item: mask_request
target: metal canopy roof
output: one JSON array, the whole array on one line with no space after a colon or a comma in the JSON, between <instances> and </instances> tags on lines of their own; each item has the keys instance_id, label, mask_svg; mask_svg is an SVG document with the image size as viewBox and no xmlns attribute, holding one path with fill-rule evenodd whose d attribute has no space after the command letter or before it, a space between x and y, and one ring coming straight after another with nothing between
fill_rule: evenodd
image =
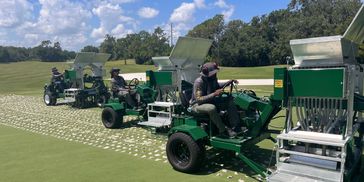
<instances>
[{"instance_id":1,"label":"metal canopy roof","mask_svg":"<svg viewBox=\"0 0 364 182\"><path fill-rule=\"evenodd\" d=\"M363 9L364 5L362 5L353 20L344 34L344 38L348 39L358 44L359 44L363 43L364 39L364 11Z\"/></svg>"},{"instance_id":2,"label":"metal canopy roof","mask_svg":"<svg viewBox=\"0 0 364 182\"><path fill-rule=\"evenodd\" d=\"M152 57L154 63L158 65L160 71L178 71L178 75L179 79L187 81L193 83L194 81L199 75L200 66L202 65L206 57L211 46L213 41L208 39L185 37L179 37L179 38L171 53L169 57Z\"/></svg>"},{"instance_id":3,"label":"metal canopy roof","mask_svg":"<svg viewBox=\"0 0 364 182\"><path fill-rule=\"evenodd\" d=\"M78 52L75 58L74 64L83 63L101 63L103 64L109 59L110 55L110 54L103 53L85 52L80 52L79 54Z\"/></svg>"},{"instance_id":4,"label":"metal canopy roof","mask_svg":"<svg viewBox=\"0 0 364 182\"><path fill-rule=\"evenodd\" d=\"M171 60L172 64L181 68L192 67L201 65L203 63L212 44L212 40L198 38L184 37L180 37L177 42L171 53L170 58L170 62Z\"/></svg>"}]
</instances>

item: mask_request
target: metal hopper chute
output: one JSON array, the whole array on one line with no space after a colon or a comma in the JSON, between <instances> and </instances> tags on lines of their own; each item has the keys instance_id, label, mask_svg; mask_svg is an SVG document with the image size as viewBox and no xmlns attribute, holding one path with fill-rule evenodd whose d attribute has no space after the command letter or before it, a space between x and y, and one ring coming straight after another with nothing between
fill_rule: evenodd
<instances>
[{"instance_id":1,"label":"metal hopper chute","mask_svg":"<svg viewBox=\"0 0 364 182\"><path fill-rule=\"evenodd\" d=\"M84 52L80 52L82 53L77 53L77 54L73 63L72 69L76 72L76 79L77 85L79 85L83 88L84 83L83 82L83 76L85 68L90 67L93 75L91 76L96 77L103 77L105 74L104 66L110 56L110 54L102 53Z\"/></svg>"},{"instance_id":2,"label":"metal hopper chute","mask_svg":"<svg viewBox=\"0 0 364 182\"><path fill-rule=\"evenodd\" d=\"M73 66L74 70L82 72L85 67L90 66L94 75L92 76L98 76L102 77L105 73L103 70L103 68L110 56L110 54L102 53L84 52L80 52L82 53L77 53Z\"/></svg>"},{"instance_id":3,"label":"metal hopper chute","mask_svg":"<svg viewBox=\"0 0 364 182\"><path fill-rule=\"evenodd\" d=\"M347 64L357 64L358 50L358 45L364 42L364 16L363 5L358 12L343 36L342 35L310 38L291 40L290 43L295 62L295 67L306 67L329 66L341 66Z\"/></svg>"},{"instance_id":4,"label":"metal hopper chute","mask_svg":"<svg viewBox=\"0 0 364 182\"><path fill-rule=\"evenodd\" d=\"M159 96L165 96L168 98L159 98L159 100L177 100L177 91L182 89L182 81L193 83L195 79L199 76L200 67L203 63L213 41L199 38L180 37L177 42L172 51L169 57L153 57L153 61L158 67L158 72L154 72L154 81L158 88L159 92ZM163 78L170 78L167 84ZM161 83L160 80L164 80Z\"/></svg>"},{"instance_id":5,"label":"metal hopper chute","mask_svg":"<svg viewBox=\"0 0 364 182\"><path fill-rule=\"evenodd\" d=\"M168 56L165 56L161 57L153 57L152 59L155 65L158 66L158 70L161 71L172 71L177 69L173 66L173 65Z\"/></svg>"},{"instance_id":6,"label":"metal hopper chute","mask_svg":"<svg viewBox=\"0 0 364 182\"><path fill-rule=\"evenodd\" d=\"M363 8L364 6L362 6L351 23L348 28L344 34L344 38L348 39L356 43L356 44L360 44L363 43L364 39L364 13Z\"/></svg>"},{"instance_id":7,"label":"metal hopper chute","mask_svg":"<svg viewBox=\"0 0 364 182\"><path fill-rule=\"evenodd\" d=\"M199 76L199 71L200 67L203 63L212 44L212 40L197 38L184 37L180 37L177 42L171 53L169 58L173 65L180 71L181 79L189 82L193 83L195 79Z\"/></svg>"}]
</instances>

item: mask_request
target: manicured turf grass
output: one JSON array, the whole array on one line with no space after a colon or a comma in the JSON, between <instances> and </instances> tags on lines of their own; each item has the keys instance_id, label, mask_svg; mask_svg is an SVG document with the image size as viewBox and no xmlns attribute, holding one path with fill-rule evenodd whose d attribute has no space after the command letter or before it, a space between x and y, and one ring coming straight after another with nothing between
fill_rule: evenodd
<instances>
[{"instance_id":1,"label":"manicured turf grass","mask_svg":"<svg viewBox=\"0 0 364 182\"><path fill-rule=\"evenodd\" d=\"M49 82L51 75L50 69L55 66L61 71L69 67L66 62L58 63L48 63L36 61L26 61L28 62L23 62L4 64L0 64L0 93L4 93L7 94L12 93L26 95L42 95L42 91L45 83ZM268 66L264 67L242 68L236 68L222 67L219 73L219 79L235 79L268 78L272 78L273 74L274 66ZM147 70L156 70L155 66L151 65L136 65L132 60L128 60L126 66L123 61L113 61L107 62L105 68L107 72L112 67L117 67L122 69L122 73L145 72ZM105 78L108 78L108 72Z\"/></svg>"},{"instance_id":2,"label":"manicured turf grass","mask_svg":"<svg viewBox=\"0 0 364 182\"><path fill-rule=\"evenodd\" d=\"M221 67L219 72L218 75L220 79L266 79L273 78L274 68L277 67L284 67L284 65L278 65L276 66L272 66L252 67Z\"/></svg>"},{"instance_id":3,"label":"manicured turf grass","mask_svg":"<svg viewBox=\"0 0 364 182\"><path fill-rule=\"evenodd\" d=\"M37 182L42 181L53 182L78 181L76 182L125 181L220 181L224 179L213 174L207 175L193 175L176 172L172 169L168 163L158 163L145 159L135 158L109 150L105 150L81 144L58 139L0 125L0 162L1 160L0 169L0 181L25 182Z\"/></svg>"}]
</instances>

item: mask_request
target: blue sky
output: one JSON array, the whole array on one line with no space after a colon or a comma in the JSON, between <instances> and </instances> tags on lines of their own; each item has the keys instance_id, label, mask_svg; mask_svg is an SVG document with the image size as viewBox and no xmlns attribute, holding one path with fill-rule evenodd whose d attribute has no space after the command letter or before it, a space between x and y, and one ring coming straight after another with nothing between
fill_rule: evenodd
<instances>
[{"instance_id":1,"label":"blue sky","mask_svg":"<svg viewBox=\"0 0 364 182\"><path fill-rule=\"evenodd\" d=\"M36 46L43 40L59 41L64 49L78 51L86 45L93 45L97 46L102 41L105 34L110 34L118 38L123 37L129 33L139 32L141 30L153 31L155 27L159 26L167 32L169 32L170 23L174 24L174 39L187 33L191 28L216 14L223 14L226 22L236 19L240 19L245 22L249 22L253 16L258 16L269 13L274 10L286 8L290 0L0 0L0 45L5 46L11 45L27 47Z\"/></svg>"}]
</instances>

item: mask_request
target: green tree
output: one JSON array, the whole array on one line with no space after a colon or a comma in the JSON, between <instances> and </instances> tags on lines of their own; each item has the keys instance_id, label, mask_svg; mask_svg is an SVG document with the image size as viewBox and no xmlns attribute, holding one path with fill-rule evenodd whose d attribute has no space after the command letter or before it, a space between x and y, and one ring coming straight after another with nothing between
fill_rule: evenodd
<instances>
[{"instance_id":1,"label":"green tree","mask_svg":"<svg viewBox=\"0 0 364 182\"><path fill-rule=\"evenodd\" d=\"M128 39L126 38L119 38L121 39L117 39L116 42L114 49L114 53L116 57L116 59L123 59L124 61L125 66L127 64L126 60L129 58L131 58L131 55L128 49Z\"/></svg>"},{"instance_id":2,"label":"green tree","mask_svg":"<svg viewBox=\"0 0 364 182\"><path fill-rule=\"evenodd\" d=\"M222 15L216 15L212 18L207 20L196 26L191 30L188 32L187 36L194 37L204 38L213 40L212 48L210 49L209 54L209 55L213 61L219 62L219 41L222 35L224 28L224 16Z\"/></svg>"},{"instance_id":3,"label":"green tree","mask_svg":"<svg viewBox=\"0 0 364 182\"><path fill-rule=\"evenodd\" d=\"M99 52L99 48L91 45L88 45L84 47L81 49L81 52L93 52L98 53Z\"/></svg>"},{"instance_id":4,"label":"green tree","mask_svg":"<svg viewBox=\"0 0 364 182\"><path fill-rule=\"evenodd\" d=\"M64 61L68 59L74 58L75 55L74 52L64 51L62 50L61 45L59 42L55 42L52 47L52 42L49 40L44 40L46 41L42 41L40 45L34 48L33 49L32 51L35 57L43 61L55 62Z\"/></svg>"},{"instance_id":5,"label":"green tree","mask_svg":"<svg viewBox=\"0 0 364 182\"><path fill-rule=\"evenodd\" d=\"M242 31L244 27L249 26L240 20L232 20L226 25L224 34L222 36L219 42L220 48L221 64L225 66L243 66L244 64L244 60L246 60L245 55L246 55L245 50L243 45L246 41L247 37L244 35Z\"/></svg>"},{"instance_id":6,"label":"green tree","mask_svg":"<svg viewBox=\"0 0 364 182\"><path fill-rule=\"evenodd\" d=\"M111 56L109 60L114 60L115 58L114 51L114 47L116 42L115 37L112 36L108 34L106 34L105 37L104 41L100 44L99 52L100 51L102 53L106 53L111 54Z\"/></svg>"},{"instance_id":7,"label":"green tree","mask_svg":"<svg viewBox=\"0 0 364 182\"><path fill-rule=\"evenodd\" d=\"M9 53L7 49L1 46L0 47L0 62L4 62L2 63L7 62L11 61L10 60L10 56Z\"/></svg>"}]
</instances>

